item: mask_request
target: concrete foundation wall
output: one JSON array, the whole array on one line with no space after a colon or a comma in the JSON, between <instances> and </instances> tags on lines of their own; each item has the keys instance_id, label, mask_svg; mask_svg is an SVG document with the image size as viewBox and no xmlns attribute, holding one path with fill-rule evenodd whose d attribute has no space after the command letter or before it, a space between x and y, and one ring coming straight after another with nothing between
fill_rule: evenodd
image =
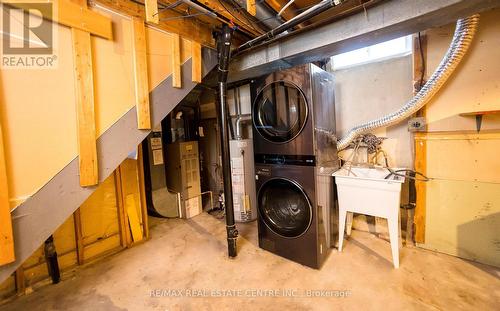
<instances>
[{"instance_id":1,"label":"concrete foundation wall","mask_svg":"<svg viewBox=\"0 0 500 311\"><path fill-rule=\"evenodd\" d=\"M349 129L359 124L382 116L397 110L412 96L412 55L408 55L334 71L336 83L336 128L338 138L343 137ZM391 127L374 131L375 135L387 138L382 146L389 156L389 165L395 167L413 167L411 138L406 122ZM349 155L344 154L344 158Z\"/></svg>"}]
</instances>

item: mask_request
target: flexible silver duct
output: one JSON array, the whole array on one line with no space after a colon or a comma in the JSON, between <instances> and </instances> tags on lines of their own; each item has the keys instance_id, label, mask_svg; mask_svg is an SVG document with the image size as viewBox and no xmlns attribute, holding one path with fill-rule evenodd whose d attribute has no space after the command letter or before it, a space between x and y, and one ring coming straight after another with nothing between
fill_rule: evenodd
<instances>
[{"instance_id":1,"label":"flexible silver duct","mask_svg":"<svg viewBox=\"0 0 500 311\"><path fill-rule=\"evenodd\" d=\"M374 120L364 123L353 128L338 142L337 149L342 150L348 147L351 142L359 135L369 132L377 128L389 126L398 123L412 115L429 102L431 98L435 95L444 84L456 68L466 53L473 39L479 23L479 13L466 18L458 20L453 38L446 54L437 68L430 78L415 96L397 111Z\"/></svg>"}]
</instances>

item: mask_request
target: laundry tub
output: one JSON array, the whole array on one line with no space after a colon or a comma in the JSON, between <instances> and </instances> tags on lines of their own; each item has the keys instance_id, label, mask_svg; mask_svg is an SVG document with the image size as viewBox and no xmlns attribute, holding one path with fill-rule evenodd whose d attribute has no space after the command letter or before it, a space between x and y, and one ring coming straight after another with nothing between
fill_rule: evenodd
<instances>
[{"instance_id":1,"label":"laundry tub","mask_svg":"<svg viewBox=\"0 0 500 311\"><path fill-rule=\"evenodd\" d=\"M387 218L389 230L394 267L399 268L399 220L400 196L402 185L405 179L404 177L392 175L386 179L384 178L390 174L389 170L382 168L374 168L354 167L348 168L344 167L333 174L337 186L339 207L339 251L342 251L343 238L345 227L347 212L352 212L378 217Z\"/></svg>"}]
</instances>

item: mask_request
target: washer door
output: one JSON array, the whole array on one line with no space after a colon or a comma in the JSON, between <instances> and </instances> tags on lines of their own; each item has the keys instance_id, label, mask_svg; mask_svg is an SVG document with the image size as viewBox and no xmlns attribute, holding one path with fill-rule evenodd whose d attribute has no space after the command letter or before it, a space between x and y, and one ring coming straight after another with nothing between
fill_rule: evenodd
<instances>
[{"instance_id":1,"label":"washer door","mask_svg":"<svg viewBox=\"0 0 500 311\"><path fill-rule=\"evenodd\" d=\"M281 178L276 178L268 181L259 189L258 199L259 215L268 228L278 235L289 238L295 238L305 233L311 224L312 216L312 207L308 198L301 187L296 182Z\"/></svg>"},{"instance_id":2,"label":"washer door","mask_svg":"<svg viewBox=\"0 0 500 311\"><path fill-rule=\"evenodd\" d=\"M276 81L264 87L257 97L254 105L253 114L254 125L256 129L266 140L276 143L285 143L295 138L303 129L307 120L308 111L305 97L300 89L296 86L288 82L282 81Z\"/></svg>"}]
</instances>

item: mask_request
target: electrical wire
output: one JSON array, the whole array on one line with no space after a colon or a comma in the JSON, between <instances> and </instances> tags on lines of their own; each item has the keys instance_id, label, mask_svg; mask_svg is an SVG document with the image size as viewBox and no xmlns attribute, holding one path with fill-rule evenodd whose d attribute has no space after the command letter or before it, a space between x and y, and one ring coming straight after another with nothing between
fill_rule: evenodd
<instances>
[{"instance_id":1,"label":"electrical wire","mask_svg":"<svg viewBox=\"0 0 500 311\"><path fill-rule=\"evenodd\" d=\"M291 5L293 4L295 0L288 0L290 1L286 3L280 10L277 15L280 16L281 16L284 11Z\"/></svg>"},{"instance_id":2,"label":"electrical wire","mask_svg":"<svg viewBox=\"0 0 500 311\"><path fill-rule=\"evenodd\" d=\"M382 140L372 134L369 134L370 142L369 140L367 144L375 144L376 151L374 156L372 157L371 161L376 163L362 163L354 161L354 158L357 157L361 143L367 143L363 139L363 135L359 137L354 141L352 143L353 150L348 159L344 160L341 158L344 162L343 166L347 167L348 175L353 174L355 177L356 175L352 170L353 165L367 164L370 167L378 167L386 169L390 172L384 179L388 179L392 176L396 176L411 179L417 181L429 182L432 179L419 172L412 169L392 169L389 165L388 158L386 153L380 146ZM385 165L381 165L377 164L376 158L380 152L384 155ZM420 178L416 177L417 175L422 177Z\"/></svg>"},{"instance_id":3,"label":"electrical wire","mask_svg":"<svg viewBox=\"0 0 500 311\"><path fill-rule=\"evenodd\" d=\"M412 179L416 181L420 181L427 182L431 180L432 179L419 172L411 169L403 169L393 170L389 167L385 167L390 173L383 179L389 179L389 177L394 176L395 176ZM423 178L417 178L416 175L418 175L422 177ZM411 173L415 174L415 176L412 176ZM401 172L405 172L404 174L400 174Z\"/></svg>"},{"instance_id":4,"label":"electrical wire","mask_svg":"<svg viewBox=\"0 0 500 311\"><path fill-rule=\"evenodd\" d=\"M244 22L237 17L225 6L223 2L225 0L217 0L219 3L226 11L228 13L235 19L241 23L240 26L249 26L258 33L262 33L255 27L255 25L247 19L247 23ZM236 5L232 4L231 4L233 7L233 11L237 11L241 9L245 9L245 10L247 9L242 6L236 7Z\"/></svg>"},{"instance_id":5,"label":"electrical wire","mask_svg":"<svg viewBox=\"0 0 500 311\"><path fill-rule=\"evenodd\" d=\"M275 18L275 16L270 17L258 20L254 22L246 22L246 23L235 17L232 13L237 11L244 10L246 11L246 7L235 5L233 9L228 8L223 4L222 4L221 0L217 1L225 8L218 10L211 10L212 12L217 13L221 13L226 12L230 14L234 18L240 22L239 27L244 26L254 27L257 24L263 23L268 20ZM203 13L199 13L191 14L174 17L166 19L162 19L162 21L168 21L177 19L188 18L202 15L209 16L207 13ZM308 9L316 5L318 3L314 4L293 10L294 13L299 13ZM130 1L143 5L145 4L135 0ZM266 1L264 0L260 0L258 3ZM255 28L252 29L256 30Z\"/></svg>"}]
</instances>

